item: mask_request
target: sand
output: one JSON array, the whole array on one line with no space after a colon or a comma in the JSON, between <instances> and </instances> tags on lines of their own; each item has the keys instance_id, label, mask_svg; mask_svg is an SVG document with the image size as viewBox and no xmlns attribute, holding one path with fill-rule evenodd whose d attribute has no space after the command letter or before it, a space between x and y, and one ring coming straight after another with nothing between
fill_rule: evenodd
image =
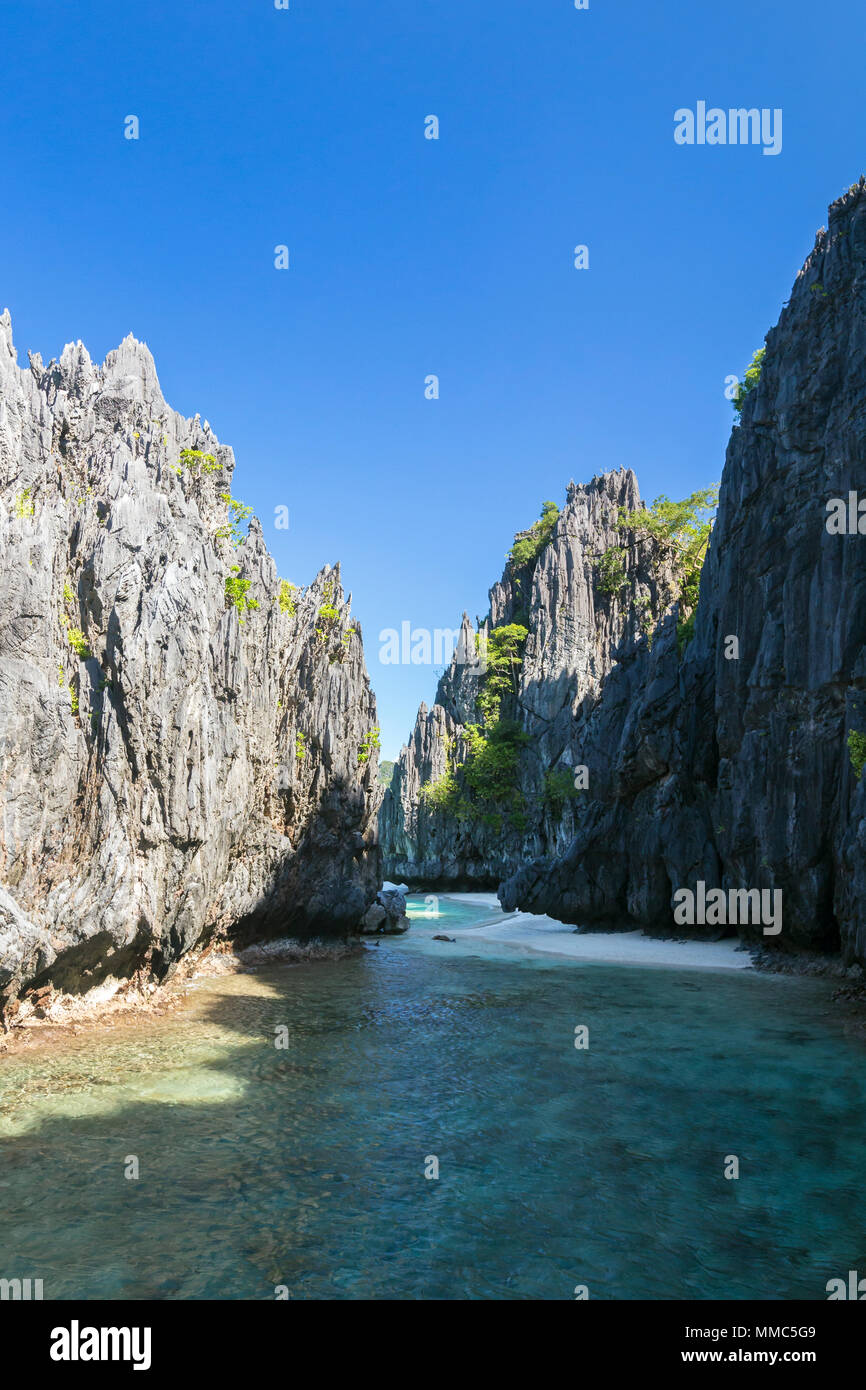
<instances>
[{"instance_id":1,"label":"sand","mask_svg":"<svg viewBox=\"0 0 866 1390\"><path fill-rule=\"evenodd\" d=\"M545 916L519 912L504 914L494 893L451 893L437 895L442 899L491 908L490 916L471 926L457 926L435 919L413 918L411 933L444 934L466 944L476 941L494 942L522 951L593 962L705 969L752 969L751 951L742 949L736 937L717 941L661 940L644 935L641 931L575 933L573 926Z\"/></svg>"}]
</instances>

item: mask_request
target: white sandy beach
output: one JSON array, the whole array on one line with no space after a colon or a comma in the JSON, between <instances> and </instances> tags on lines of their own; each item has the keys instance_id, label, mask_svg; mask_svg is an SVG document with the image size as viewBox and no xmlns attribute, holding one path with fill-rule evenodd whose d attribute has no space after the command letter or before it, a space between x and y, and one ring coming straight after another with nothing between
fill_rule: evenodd
<instances>
[{"instance_id":1,"label":"white sandy beach","mask_svg":"<svg viewBox=\"0 0 866 1390\"><path fill-rule=\"evenodd\" d=\"M521 912L503 913L495 894L487 892L453 892L438 895L439 899L491 908L490 917L473 926L455 926L443 919L413 918L411 932L432 936L440 933L454 938L457 943L480 939L503 944L519 950L593 962L707 969L751 969L751 953L740 949L736 937L715 942L660 940L646 936L640 931L575 933L574 928L546 916Z\"/></svg>"}]
</instances>

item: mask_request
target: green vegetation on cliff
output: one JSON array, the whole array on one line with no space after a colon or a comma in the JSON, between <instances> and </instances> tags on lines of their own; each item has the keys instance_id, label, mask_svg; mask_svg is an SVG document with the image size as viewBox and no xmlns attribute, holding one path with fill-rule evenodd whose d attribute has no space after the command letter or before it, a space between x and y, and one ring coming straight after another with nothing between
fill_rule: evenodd
<instances>
[{"instance_id":1,"label":"green vegetation on cliff","mask_svg":"<svg viewBox=\"0 0 866 1390\"><path fill-rule=\"evenodd\" d=\"M851 765L859 782L866 762L866 733L850 730L847 742Z\"/></svg>"},{"instance_id":2,"label":"green vegetation on cliff","mask_svg":"<svg viewBox=\"0 0 866 1390\"><path fill-rule=\"evenodd\" d=\"M575 785L573 768L568 767L560 767L546 771L545 775L543 799L555 816L560 817L568 801L578 798L582 793Z\"/></svg>"},{"instance_id":3,"label":"green vegetation on cliff","mask_svg":"<svg viewBox=\"0 0 866 1390\"><path fill-rule=\"evenodd\" d=\"M294 597L297 587L284 579L280 581L280 585L277 596L280 610L285 613L290 617L294 616L296 612L296 606Z\"/></svg>"},{"instance_id":4,"label":"green vegetation on cliff","mask_svg":"<svg viewBox=\"0 0 866 1390\"><path fill-rule=\"evenodd\" d=\"M380 747L380 730L377 726L364 735L361 741L357 757L359 765L368 762L372 753Z\"/></svg>"},{"instance_id":5,"label":"green vegetation on cliff","mask_svg":"<svg viewBox=\"0 0 866 1390\"><path fill-rule=\"evenodd\" d=\"M517 668L522 664L522 650L528 635L528 627L512 622L491 630L485 638L483 634L476 635L476 646L480 653L483 649L486 662L486 672L482 679L476 702L486 727L492 725L498 719L502 700L517 691Z\"/></svg>"},{"instance_id":6,"label":"green vegetation on cliff","mask_svg":"<svg viewBox=\"0 0 866 1390\"><path fill-rule=\"evenodd\" d=\"M244 522L249 521L253 514L253 508L232 497L229 493L219 493L219 499L226 505L229 516L229 521L227 525L217 528L215 535L217 539L228 539L236 549L241 544L244 538L244 534L241 528Z\"/></svg>"},{"instance_id":7,"label":"green vegetation on cliff","mask_svg":"<svg viewBox=\"0 0 866 1390\"><path fill-rule=\"evenodd\" d=\"M535 522L527 535L516 534L513 544L506 557L515 570L534 563L551 538L559 513L559 508L555 502L544 501L539 519Z\"/></svg>"},{"instance_id":8,"label":"green vegetation on cliff","mask_svg":"<svg viewBox=\"0 0 866 1390\"><path fill-rule=\"evenodd\" d=\"M674 601L679 603L677 638L681 655L693 634L695 614L699 593L701 572L708 548L719 491L718 484L696 491L678 502L661 495L647 508L631 511L626 508L619 508L617 526L621 533L630 533L633 544L652 543L651 568L659 582L666 568L670 570L674 583L673 591L659 594L661 608ZM627 584L622 545L607 548L597 559L600 592L615 595ZM642 628L651 641L652 616L646 598L640 603Z\"/></svg>"},{"instance_id":9,"label":"green vegetation on cliff","mask_svg":"<svg viewBox=\"0 0 866 1390\"><path fill-rule=\"evenodd\" d=\"M733 399L733 405L738 414L741 413L746 396L756 388L760 379L766 348L762 347L754 353L751 363L745 373L744 381L737 385Z\"/></svg>"},{"instance_id":10,"label":"green vegetation on cliff","mask_svg":"<svg viewBox=\"0 0 866 1390\"><path fill-rule=\"evenodd\" d=\"M240 622L244 621L243 615L247 610L259 608L258 600L248 598L248 591L251 586L251 581L238 578L239 566L232 566L232 575L225 578L225 593L226 605L234 606L238 612Z\"/></svg>"},{"instance_id":11,"label":"green vegetation on cliff","mask_svg":"<svg viewBox=\"0 0 866 1390\"><path fill-rule=\"evenodd\" d=\"M599 579L598 587L601 593L615 595L626 585L627 581L624 565L625 550L620 546L614 546L605 550L598 561Z\"/></svg>"},{"instance_id":12,"label":"green vegetation on cliff","mask_svg":"<svg viewBox=\"0 0 866 1390\"><path fill-rule=\"evenodd\" d=\"M511 623L492 630L486 635L486 671L475 700L483 723L467 725L462 734L465 756L462 763L456 765L453 739L446 744L447 770L436 783L422 788L421 797L425 805L463 820L477 820L497 831L502 830L504 819L512 829L522 829L525 823L523 798L518 785L520 751L530 740L515 719L501 717L502 703L517 692L517 675L528 630L524 625ZM476 640L480 650L484 644L484 634L479 634Z\"/></svg>"}]
</instances>

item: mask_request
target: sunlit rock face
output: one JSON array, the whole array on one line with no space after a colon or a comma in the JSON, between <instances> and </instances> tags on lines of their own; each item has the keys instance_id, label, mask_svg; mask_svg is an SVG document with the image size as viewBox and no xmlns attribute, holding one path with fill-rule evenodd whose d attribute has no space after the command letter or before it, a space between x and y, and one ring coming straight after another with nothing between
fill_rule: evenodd
<instances>
[{"instance_id":1,"label":"sunlit rock face","mask_svg":"<svg viewBox=\"0 0 866 1390\"><path fill-rule=\"evenodd\" d=\"M423 707L380 814L386 873L412 882L499 886L502 903L582 925L674 931L673 895L700 882L721 889L782 891L782 931L771 941L753 921L727 927L781 948L840 949L845 961L866 964L866 777L858 778L847 744L851 733L866 735L866 533L828 529L828 502L866 503L866 186L862 180L833 205L767 344L760 379L745 401L726 453L718 514L703 572L693 638L684 646L665 580L626 544L625 585L616 597L601 592L594 557L623 540L613 529L618 505L638 506L637 483L631 473L608 474L569 492L567 504L523 594L515 594L509 571L491 592L491 624L513 621L520 608L529 631L511 714L531 738L519 761L527 826L523 832L453 822L419 797L421 787L442 777L448 745L463 757L462 730L477 719L477 678L453 667L442 679L432 710ZM543 793L545 771L585 765L589 787L554 813Z\"/></svg>"},{"instance_id":2,"label":"sunlit rock face","mask_svg":"<svg viewBox=\"0 0 866 1390\"><path fill-rule=\"evenodd\" d=\"M828 531L828 502L866 491L866 189L862 181L830 207L828 229L821 229L776 326L769 332L759 386L748 395L727 449L718 516L702 578L694 638L680 660L673 621L664 622L650 651L645 643L625 650L603 688L582 738L583 760L591 765L594 793L566 853L530 864L504 885L503 901L586 924L637 924L670 931L672 893L701 879L720 888L781 889L784 915L778 946L840 948L846 961L866 964L866 779L858 779L848 749L849 733L866 731L866 535Z\"/></svg>"},{"instance_id":3,"label":"sunlit rock face","mask_svg":"<svg viewBox=\"0 0 866 1390\"><path fill-rule=\"evenodd\" d=\"M240 525L228 504L235 458L204 422L179 416L163 399L151 353L130 336L97 367L81 343L67 345L59 362L18 367L7 313L0 320L0 1001L8 1006L30 984L80 991L141 970L162 978L186 952L216 932L241 937L338 934L356 930L378 887L376 709L364 662L361 633L343 592L339 567L325 566L307 590L283 588L257 521Z\"/></svg>"},{"instance_id":4,"label":"sunlit rock face","mask_svg":"<svg viewBox=\"0 0 866 1390\"><path fill-rule=\"evenodd\" d=\"M442 811L425 800L421 789L437 784L450 760L462 765L467 753L466 728L483 720L478 702L487 678L460 655L474 650L475 631L466 614L458 650L440 682L432 710L422 705L408 746L402 750L379 817L386 875L432 886L491 887L530 858L564 851L574 834L579 797L551 796L550 776L561 786L573 787L575 766L580 765L585 721L623 645L641 638L648 615L663 610L670 573L649 563L650 553L637 547L623 557L626 584L618 595L604 592L598 562L606 550L622 543L617 523L622 509L633 511L642 506L635 474L628 469L597 476L587 485L571 485L550 539L533 563L517 567L510 564L490 591L490 611L480 636L513 623L528 630L511 688L502 701L501 716L517 722L525 736L515 783L517 813L498 816L495 804L485 808L483 817L470 820Z\"/></svg>"}]
</instances>

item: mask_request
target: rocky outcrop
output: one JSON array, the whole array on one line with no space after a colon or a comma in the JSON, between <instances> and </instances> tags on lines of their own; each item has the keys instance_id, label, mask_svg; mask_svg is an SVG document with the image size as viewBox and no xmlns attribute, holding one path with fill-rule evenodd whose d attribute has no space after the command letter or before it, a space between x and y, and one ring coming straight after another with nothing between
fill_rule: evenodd
<instances>
[{"instance_id":1,"label":"rocky outcrop","mask_svg":"<svg viewBox=\"0 0 866 1390\"><path fill-rule=\"evenodd\" d=\"M240 939L356 931L380 881L377 836L376 708L365 668L360 627L352 621L338 568L325 567L306 590L281 582L258 525L230 501L233 451L219 444L208 423L183 418L165 404L149 349L130 337L98 368L80 343L67 346L59 362L17 365L7 313L0 320L0 1004L14 1012L14 999L27 987L80 991L140 972L163 979L189 949L221 933Z\"/></svg>"},{"instance_id":2,"label":"rocky outcrop","mask_svg":"<svg viewBox=\"0 0 866 1390\"><path fill-rule=\"evenodd\" d=\"M511 711L532 742L520 754L521 784L529 807L525 832L496 834L483 824L453 825L418 797L422 783L440 781L467 725L477 718L467 677L449 671L430 712L423 708L381 812L387 871L420 882L500 883L502 906L549 914L580 926L689 932L673 920L674 897L680 889L765 890L782 894L782 933L765 937L762 923L738 923L740 933L779 948L841 950L844 962L866 964L866 784L848 738L866 752L866 535L857 532L857 503L866 501L866 187L863 179L832 206L776 327L769 332L758 386L747 394L727 450L718 514L701 580L693 638L683 645L682 613L653 557L627 547L626 584L619 598L601 597L589 557L612 543L611 516L623 491L634 505L638 491L632 475L612 474L569 492L569 502L532 576L525 658ZM542 768L585 765L587 793L568 802L558 819L530 800L539 791ZM491 623L509 620L518 603L507 574L491 593ZM852 532L828 530L828 502L854 495Z\"/></svg>"},{"instance_id":3,"label":"rocky outcrop","mask_svg":"<svg viewBox=\"0 0 866 1390\"><path fill-rule=\"evenodd\" d=\"M646 546L627 547L623 558L626 586L620 593L605 593L599 561L605 551L623 543L617 524L621 509L633 512L641 507L637 481L630 469L595 477L588 485L569 484L566 502L549 539L533 561L507 565L501 579L490 591L490 613L479 630L483 643L509 624L527 629L511 689L501 703L501 717L519 726L521 743L512 798L507 808L483 803L474 816L466 803L453 810L430 801L424 790L441 786L449 768L461 769L468 755L467 730L484 722L478 702L489 676L460 655L475 650L475 632L466 614L458 648L439 684L432 710L422 704L409 745L401 751L392 783L383 800L380 825L386 875L429 886L491 887L532 857L563 852L573 837L579 804L574 769L582 762L583 727L623 642L638 640L670 602L671 575Z\"/></svg>"},{"instance_id":4,"label":"rocky outcrop","mask_svg":"<svg viewBox=\"0 0 866 1390\"><path fill-rule=\"evenodd\" d=\"M566 853L528 864L503 886L502 902L579 923L670 930L672 894L699 881L722 887L779 889L783 895L781 946L841 949L845 962L866 963L866 779L858 779L848 748L848 735L866 731L866 534L831 534L827 502L866 496L866 188L862 179L830 211L776 326L768 335L759 384L747 397L728 446L718 516L702 578L694 637L680 662L671 617L662 624L652 648L636 643L623 649L579 738L582 760L590 764L592 793Z\"/></svg>"},{"instance_id":5,"label":"rocky outcrop","mask_svg":"<svg viewBox=\"0 0 866 1390\"><path fill-rule=\"evenodd\" d=\"M395 887L384 886L379 891L375 901L368 909L362 921L361 931L365 934L402 934L408 930L410 924L406 909L407 903L404 893Z\"/></svg>"}]
</instances>

